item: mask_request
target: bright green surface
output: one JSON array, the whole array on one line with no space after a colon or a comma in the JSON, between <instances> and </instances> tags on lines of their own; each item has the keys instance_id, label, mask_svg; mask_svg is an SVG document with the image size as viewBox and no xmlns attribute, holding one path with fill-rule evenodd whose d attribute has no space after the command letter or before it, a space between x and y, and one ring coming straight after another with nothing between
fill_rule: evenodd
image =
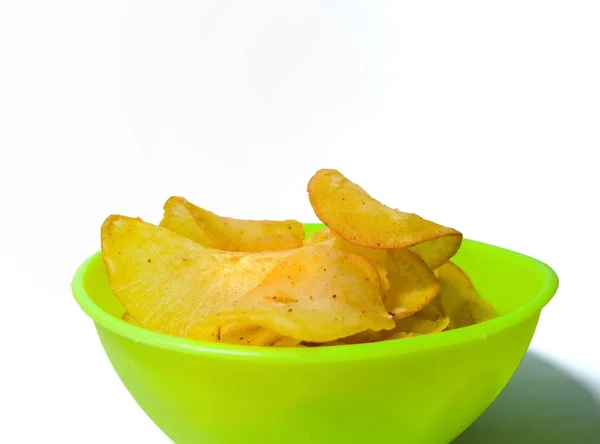
<instances>
[{"instance_id":1,"label":"bright green surface","mask_svg":"<svg viewBox=\"0 0 600 444\"><path fill-rule=\"evenodd\" d=\"M152 420L177 444L362 443L448 443L470 425L493 401L514 373L531 340L541 309L554 296L558 283L556 275L548 266L534 259L506 250L466 239L454 260L470 274L481 293L493 303L503 315L483 324L433 335L369 344L311 349L269 349L194 342L145 330L119 320L124 310L110 290L101 257L97 252L77 270L71 289L80 306L94 321L106 352L123 383ZM315 232L321 225L307 225L307 232Z\"/></svg>"}]
</instances>

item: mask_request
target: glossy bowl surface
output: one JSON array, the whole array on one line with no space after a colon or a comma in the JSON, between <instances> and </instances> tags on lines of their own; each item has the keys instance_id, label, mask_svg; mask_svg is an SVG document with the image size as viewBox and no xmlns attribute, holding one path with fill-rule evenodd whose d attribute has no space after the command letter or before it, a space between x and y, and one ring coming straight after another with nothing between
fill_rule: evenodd
<instances>
[{"instance_id":1,"label":"glossy bowl surface","mask_svg":"<svg viewBox=\"0 0 600 444\"><path fill-rule=\"evenodd\" d=\"M202 343L153 332L129 324L119 319L125 310L111 292L100 253L94 254L79 267L72 282L72 291L81 308L92 318L107 355L127 389L150 418L177 444L364 443L448 443L475 421L500 393L514 373L529 346L542 309L556 293L558 279L553 270L542 262L515 252L471 240L465 240L454 261L468 272L481 294L492 302L502 315L496 319L473 326L432 335L369 344L303 349L276 349ZM306 224L307 234L320 229L322 224Z\"/></svg>"}]
</instances>

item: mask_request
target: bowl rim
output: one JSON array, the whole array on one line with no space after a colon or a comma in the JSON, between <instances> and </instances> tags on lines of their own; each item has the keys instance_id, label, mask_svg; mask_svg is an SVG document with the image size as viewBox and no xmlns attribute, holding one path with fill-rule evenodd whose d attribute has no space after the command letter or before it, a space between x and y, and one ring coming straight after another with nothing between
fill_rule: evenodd
<instances>
[{"instance_id":1,"label":"bowl rim","mask_svg":"<svg viewBox=\"0 0 600 444\"><path fill-rule=\"evenodd\" d=\"M120 336L136 342L159 348L188 354L210 356L214 358L296 363L311 362L351 361L422 352L473 341L481 340L522 323L533 317L538 316L544 306L552 299L558 288L559 281L556 272L548 265L532 257L507 249L478 241L463 239L463 243L499 250L513 260L529 263L545 280L539 292L527 303L515 310L488 321L459 329L446 331L441 334L425 335L394 341L386 341L330 347L274 348L240 345L223 344L186 339L145 329L128 323L106 312L96 304L86 290L84 282L91 264L101 258L101 251L92 254L78 267L71 283L71 289L74 297L83 311L99 326ZM317 231L323 224L305 224L307 231Z\"/></svg>"}]
</instances>

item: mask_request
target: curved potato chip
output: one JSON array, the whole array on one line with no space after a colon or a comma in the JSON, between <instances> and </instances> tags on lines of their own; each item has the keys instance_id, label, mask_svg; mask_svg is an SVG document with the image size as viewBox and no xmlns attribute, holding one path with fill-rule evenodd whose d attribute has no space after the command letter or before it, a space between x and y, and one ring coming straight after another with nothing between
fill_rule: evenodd
<instances>
[{"instance_id":1,"label":"curved potato chip","mask_svg":"<svg viewBox=\"0 0 600 444\"><path fill-rule=\"evenodd\" d=\"M419 333L403 332L396 332L391 335L383 340L388 340L403 339L403 338L420 336L423 335Z\"/></svg>"},{"instance_id":2,"label":"curved potato chip","mask_svg":"<svg viewBox=\"0 0 600 444\"><path fill-rule=\"evenodd\" d=\"M406 213L386 206L373 198L362 188L345 177L338 170L324 169L317 172L310 180L307 188L311 204L316 214L330 229L348 242L366 247L382 249L402 249L437 240L436 244L417 248L417 254L423 254L427 263L434 267L445 262L456 253L462 239L462 234L455 230L422 218L416 214Z\"/></svg>"},{"instance_id":3,"label":"curved potato chip","mask_svg":"<svg viewBox=\"0 0 600 444\"><path fill-rule=\"evenodd\" d=\"M369 329L373 330L392 329L394 325L381 300L377 271L369 261L358 255L346 253L328 245L317 245L299 251L281 260L265 278L263 282L235 303L232 309L217 314L199 323L189 336L197 339L214 340L217 329L232 322L259 326L286 336L308 342L329 342Z\"/></svg>"},{"instance_id":4,"label":"curved potato chip","mask_svg":"<svg viewBox=\"0 0 600 444\"><path fill-rule=\"evenodd\" d=\"M449 318L445 317L441 310L437 309L435 302L436 298L422 309L409 316L395 319L396 325L392 331L374 331L370 330L364 331L339 340L347 344L362 344L368 342L374 342L383 341L394 336L396 339L407 333L413 334L418 334L437 333L447 328L450 322ZM413 300L417 302L420 298L418 288ZM403 335L398 336L399 332ZM436 286L439 285L436 280Z\"/></svg>"},{"instance_id":5,"label":"curved potato chip","mask_svg":"<svg viewBox=\"0 0 600 444\"><path fill-rule=\"evenodd\" d=\"M287 337L283 337L277 341L271 346L275 347L303 347L299 340L293 338Z\"/></svg>"},{"instance_id":6,"label":"curved potato chip","mask_svg":"<svg viewBox=\"0 0 600 444\"><path fill-rule=\"evenodd\" d=\"M433 271L448 262L460 248L462 241L462 235L449 235L425 242L409 247L410 250L419 255Z\"/></svg>"},{"instance_id":7,"label":"curved potato chip","mask_svg":"<svg viewBox=\"0 0 600 444\"><path fill-rule=\"evenodd\" d=\"M440 332L446 329L449 325L450 319L447 317L443 317L434 321L421 318L416 315L397 320L395 331L398 332L422 334L431 334Z\"/></svg>"},{"instance_id":8,"label":"curved potato chip","mask_svg":"<svg viewBox=\"0 0 600 444\"><path fill-rule=\"evenodd\" d=\"M323 244L332 245L341 250L348 253L355 253L360 255L371 261L378 271L381 283L382 292L389 290L389 282L387 276L387 270L386 266L387 258L387 254L385 250L381 250L364 247L350 243L334 233L327 227L305 240L305 245L310 245Z\"/></svg>"},{"instance_id":9,"label":"curved potato chip","mask_svg":"<svg viewBox=\"0 0 600 444\"><path fill-rule=\"evenodd\" d=\"M232 344L258 346L291 347L297 346L300 341L295 339L282 336L276 333L260 327L237 323L234 323L221 327L218 333L218 342Z\"/></svg>"},{"instance_id":10,"label":"curved potato chip","mask_svg":"<svg viewBox=\"0 0 600 444\"><path fill-rule=\"evenodd\" d=\"M426 306L439 293L439 284L434 274L424 261L416 254L406 249L390 250L376 249L355 245L332 233L327 238L332 239L335 247L345 252L358 254L369 260L377 269L382 285L383 299L388 310L398 318L408 316Z\"/></svg>"},{"instance_id":11,"label":"curved potato chip","mask_svg":"<svg viewBox=\"0 0 600 444\"><path fill-rule=\"evenodd\" d=\"M350 336L342 338L340 338L337 342L344 344L358 344L376 342L383 340L393 333L393 330L379 330L381 331L366 330Z\"/></svg>"},{"instance_id":12,"label":"curved potato chip","mask_svg":"<svg viewBox=\"0 0 600 444\"><path fill-rule=\"evenodd\" d=\"M444 313L439 302L439 291L437 296L428 304L416 313L414 315L423 319L427 319L433 321L437 320L444 317Z\"/></svg>"},{"instance_id":13,"label":"curved potato chip","mask_svg":"<svg viewBox=\"0 0 600 444\"><path fill-rule=\"evenodd\" d=\"M281 335L259 327L240 324L230 324L227 329L221 329L219 333L219 342L242 345L263 346L271 346L281 339Z\"/></svg>"},{"instance_id":14,"label":"curved potato chip","mask_svg":"<svg viewBox=\"0 0 600 444\"><path fill-rule=\"evenodd\" d=\"M102 227L102 254L111 288L126 310L141 326L157 331L185 337L188 330L206 316L229 307L246 293L258 285L283 257L303 249L258 253L237 253L210 249L166 229L132 218L113 215L106 219Z\"/></svg>"},{"instance_id":15,"label":"curved potato chip","mask_svg":"<svg viewBox=\"0 0 600 444\"><path fill-rule=\"evenodd\" d=\"M385 296L385 304L388 311L393 314L395 318L403 318L416 312L427 306L438 294L440 287L435 275L423 260L416 254L408 250L387 250L387 271L390 287Z\"/></svg>"},{"instance_id":16,"label":"curved potato chip","mask_svg":"<svg viewBox=\"0 0 600 444\"><path fill-rule=\"evenodd\" d=\"M441 287L438 297L440 305L445 315L450 318L449 328L451 329L463 327L482 322L497 317L497 313L492 304L478 294L471 280L463 270L452 262L448 262L437 270L435 273L440 283Z\"/></svg>"},{"instance_id":17,"label":"curved potato chip","mask_svg":"<svg viewBox=\"0 0 600 444\"><path fill-rule=\"evenodd\" d=\"M432 320L419 317L420 313L396 320L396 327L391 331L373 331L369 330L344 338L342 338L338 341L347 344L354 344L376 342L391 339L396 339L402 337L436 333L444 330L449 326L450 319L442 316Z\"/></svg>"},{"instance_id":18,"label":"curved potato chip","mask_svg":"<svg viewBox=\"0 0 600 444\"><path fill-rule=\"evenodd\" d=\"M380 340L391 340L437 333L444 331L448 327L450 320L448 317L440 317L439 319L433 320L426 319L419 317L419 313L396 321L396 326L392 334Z\"/></svg>"},{"instance_id":19,"label":"curved potato chip","mask_svg":"<svg viewBox=\"0 0 600 444\"><path fill-rule=\"evenodd\" d=\"M434 274L424 261L416 254L408 250L382 250L358 246L348 242L331 232L327 232L321 239L333 240L333 246L345 252L358 254L369 260L377 269L382 285L383 297L387 310L397 318L406 317L426 306L436 297L439 291L439 284ZM355 342L373 342L380 339L381 335L374 332L363 332L348 340Z\"/></svg>"},{"instance_id":20,"label":"curved potato chip","mask_svg":"<svg viewBox=\"0 0 600 444\"><path fill-rule=\"evenodd\" d=\"M164 215L160 225L207 247L221 250L232 251L254 252L284 250L296 248L302 246L304 237L304 229L301 223L295 220L277 221L261 221L245 220L222 217L199 207L180 197L170 197L164 205Z\"/></svg>"},{"instance_id":21,"label":"curved potato chip","mask_svg":"<svg viewBox=\"0 0 600 444\"><path fill-rule=\"evenodd\" d=\"M333 246L342 251L359 255L370 261L377 270L381 285L381 289L384 296L391 286L388 277L388 251L375 249L355 245L332 233L328 240L333 244Z\"/></svg>"}]
</instances>

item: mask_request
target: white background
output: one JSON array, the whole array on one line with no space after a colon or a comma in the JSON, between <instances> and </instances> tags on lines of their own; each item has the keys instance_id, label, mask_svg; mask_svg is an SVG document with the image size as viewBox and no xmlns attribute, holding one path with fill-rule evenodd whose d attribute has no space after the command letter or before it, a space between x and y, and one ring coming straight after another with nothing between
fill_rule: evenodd
<instances>
[{"instance_id":1,"label":"white background","mask_svg":"<svg viewBox=\"0 0 600 444\"><path fill-rule=\"evenodd\" d=\"M5 409L0 424L0 442L163 443L168 441L129 397L104 354L91 323L71 297L69 283L77 264L99 247L99 228L106 215L120 213L159 222L162 203L169 195L181 195L216 212L234 217L314 219L305 191L306 181L319 167L337 168L386 203L460 229L467 237L511 248L541 259L554 267L561 279L560 291L544 312L529 356L499 401L458 442L594 442L600 411L598 239L599 174L595 155L600 145L600 7L595 1L420 2L316 0L65 1L39 2L8 0L0 5L0 248L1 306L0 402Z\"/></svg>"}]
</instances>

